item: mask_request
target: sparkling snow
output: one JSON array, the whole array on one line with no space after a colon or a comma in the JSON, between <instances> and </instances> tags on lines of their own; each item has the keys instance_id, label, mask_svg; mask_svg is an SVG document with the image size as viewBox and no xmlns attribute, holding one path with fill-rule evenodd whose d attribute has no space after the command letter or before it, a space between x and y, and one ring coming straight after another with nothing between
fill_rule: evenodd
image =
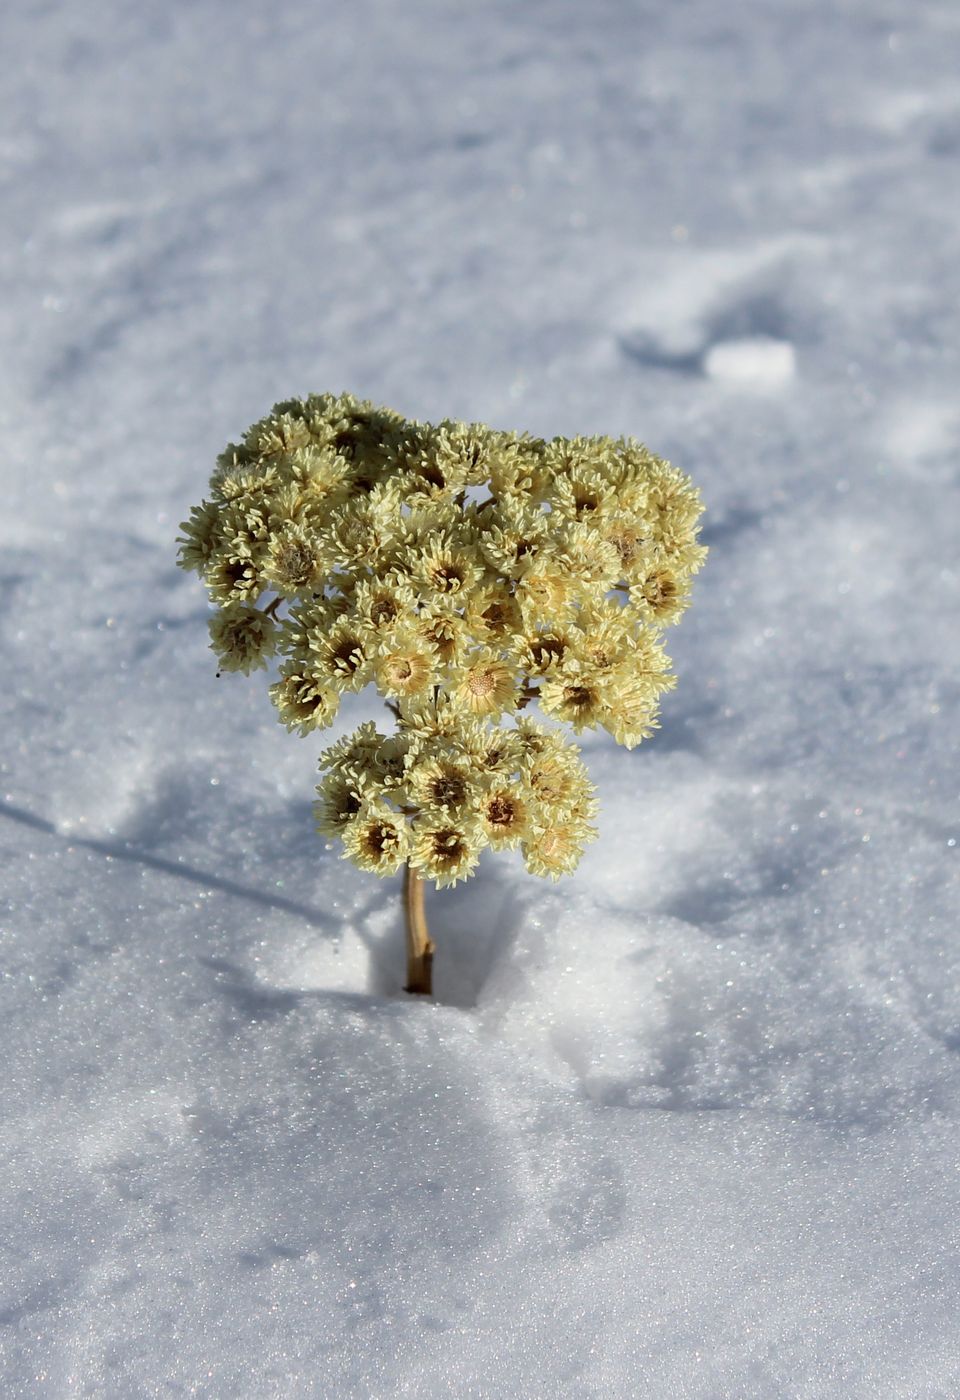
<instances>
[{"instance_id":1,"label":"sparkling snow","mask_svg":"<svg viewBox=\"0 0 960 1400\"><path fill-rule=\"evenodd\" d=\"M960 941L958 937L958 712L960 11L952 0L683 0L287 3L90 0L80 5L8 4L0 21L0 224L3 640L0 923L0 1389L5 1397L474 1397L478 1400L955 1397L960 1391ZM583 745L602 798L601 835L574 878L555 887L526 876L516 859L485 856L480 877L429 901L438 951L436 1003L405 998L397 884L364 877L315 837L309 812L319 748L278 727L261 678L214 677L202 588L173 565L177 524L202 494L217 450L280 397L347 389L422 418L457 416L540 433L633 433L691 473L704 490L710 559L670 647L679 677L657 737L630 755L596 736ZM333 735L378 710L361 699Z\"/></svg>"}]
</instances>

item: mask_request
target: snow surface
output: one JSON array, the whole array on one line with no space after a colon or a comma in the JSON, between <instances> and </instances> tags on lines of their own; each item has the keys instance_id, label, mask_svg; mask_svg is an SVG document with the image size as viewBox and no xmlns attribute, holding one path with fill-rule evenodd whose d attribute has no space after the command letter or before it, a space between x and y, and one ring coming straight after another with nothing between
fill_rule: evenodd
<instances>
[{"instance_id":1,"label":"snow surface","mask_svg":"<svg viewBox=\"0 0 960 1400\"><path fill-rule=\"evenodd\" d=\"M541 0L120 3L10 0L0 18L0 225L3 633L0 1330L4 1396L413 1397L953 1397L960 1393L960 944L957 937L957 706L960 11L954 0ZM404 998L396 883L365 878L315 838L310 813L317 740L290 738L275 722L262 680L214 676L202 589L173 565L177 524L202 494L216 452L279 397L347 389L424 419L454 415L542 433L634 433L703 485L712 555L671 647L680 679L657 738L630 755L599 738L584 746L603 802L600 837L574 879L551 888L505 857L430 905L439 945L436 1004ZM377 711L362 700L336 732Z\"/></svg>"}]
</instances>

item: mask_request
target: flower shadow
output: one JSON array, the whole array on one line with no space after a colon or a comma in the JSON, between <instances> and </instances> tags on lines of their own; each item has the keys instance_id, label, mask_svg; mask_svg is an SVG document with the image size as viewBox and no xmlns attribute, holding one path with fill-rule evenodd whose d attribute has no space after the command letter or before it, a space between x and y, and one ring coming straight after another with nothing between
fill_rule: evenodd
<instances>
[{"instance_id":1,"label":"flower shadow","mask_svg":"<svg viewBox=\"0 0 960 1400\"><path fill-rule=\"evenodd\" d=\"M434 964L434 991L436 1000L443 1004L470 1009L477 1005L497 964L508 955L522 928L529 899L523 896L516 884L492 867L450 890L427 894L427 914L436 949Z\"/></svg>"}]
</instances>

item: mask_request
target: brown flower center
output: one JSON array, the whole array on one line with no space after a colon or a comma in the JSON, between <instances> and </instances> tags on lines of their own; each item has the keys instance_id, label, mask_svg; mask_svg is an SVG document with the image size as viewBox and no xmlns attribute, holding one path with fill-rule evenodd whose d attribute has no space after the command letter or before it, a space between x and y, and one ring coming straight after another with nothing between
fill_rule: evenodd
<instances>
[{"instance_id":1,"label":"brown flower center","mask_svg":"<svg viewBox=\"0 0 960 1400\"><path fill-rule=\"evenodd\" d=\"M298 542L284 545L278 552L277 567L280 580L295 584L306 584L312 577L316 563L314 555L306 546Z\"/></svg>"},{"instance_id":2,"label":"brown flower center","mask_svg":"<svg viewBox=\"0 0 960 1400\"><path fill-rule=\"evenodd\" d=\"M479 697L487 697L495 691L497 683L496 673L491 670L471 671L467 684L471 693Z\"/></svg>"},{"instance_id":3,"label":"brown flower center","mask_svg":"<svg viewBox=\"0 0 960 1400\"><path fill-rule=\"evenodd\" d=\"M466 843L460 833L453 829L443 829L433 833L431 842L434 856L448 866L455 865L463 858L467 851Z\"/></svg>"},{"instance_id":4,"label":"brown flower center","mask_svg":"<svg viewBox=\"0 0 960 1400\"><path fill-rule=\"evenodd\" d=\"M564 701L575 710L583 710L589 708L593 701L594 697L593 691L589 688L584 686L566 686L564 690Z\"/></svg>"},{"instance_id":5,"label":"brown flower center","mask_svg":"<svg viewBox=\"0 0 960 1400\"><path fill-rule=\"evenodd\" d=\"M363 662L363 652L356 638L350 637L344 639L333 648L332 657L334 669L351 673L359 669Z\"/></svg>"},{"instance_id":6,"label":"brown flower center","mask_svg":"<svg viewBox=\"0 0 960 1400\"><path fill-rule=\"evenodd\" d=\"M492 798L487 806L487 816L490 823L496 826L508 826L514 823L516 816L516 803L506 795L497 795Z\"/></svg>"},{"instance_id":7,"label":"brown flower center","mask_svg":"<svg viewBox=\"0 0 960 1400\"><path fill-rule=\"evenodd\" d=\"M244 562L238 560L236 561L230 561L223 566L223 576L230 586L232 588L243 582L245 578L246 570L246 566Z\"/></svg>"},{"instance_id":8,"label":"brown flower center","mask_svg":"<svg viewBox=\"0 0 960 1400\"><path fill-rule=\"evenodd\" d=\"M394 828L387 823L375 823L369 827L365 835L365 845L370 854L378 856L383 854L387 848L394 844L396 835Z\"/></svg>"},{"instance_id":9,"label":"brown flower center","mask_svg":"<svg viewBox=\"0 0 960 1400\"><path fill-rule=\"evenodd\" d=\"M620 530L609 536L609 542L615 547L623 564L628 565L634 560L638 553L641 542L640 538L634 531Z\"/></svg>"},{"instance_id":10,"label":"brown flower center","mask_svg":"<svg viewBox=\"0 0 960 1400\"><path fill-rule=\"evenodd\" d=\"M439 592L455 592L461 589L464 579L463 569L455 563L450 562L438 566L432 572L432 581Z\"/></svg>"},{"instance_id":11,"label":"brown flower center","mask_svg":"<svg viewBox=\"0 0 960 1400\"><path fill-rule=\"evenodd\" d=\"M434 778L429 787L429 794L433 801L442 806L459 806L465 799L467 790L466 783L461 775L451 771Z\"/></svg>"},{"instance_id":12,"label":"brown flower center","mask_svg":"<svg viewBox=\"0 0 960 1400\"><path fill-rule=\"evenodd\" d=\"M565 650L565 644L558 636L542 635L531 643L531 651L536 667L543 668L549 666L553 661L561 659Z\"/></svg>"},{"instance_id":13,"label":"brown flower center","mask_svg":"<svg viewBox=\"0 0 960 1400\"><path fill-rule=\"evenodd\" d=\"M655 607L673 600L677 593L675 581L667 575L657 574L647 579L643 587L643 595L650 604Z\"/></svg>"},{"instance_id":14,"label":"brown flower center","mask_svg":"<svg viewBox=\"0 0 960 1400\"><path fill-rule=\"evenodd\" d=\"M483 620L492 631L502 631L508 624L510 620L509 610L503 602L494 601L481 614Z\"/></svg>"},{"instance_id":15,"label":"brown flower center","mask_svg":"<svg viewBox=\"0 0 960 1400\"><path fill-rule=\"evenodd\" d=\"M436 464L424 464L418 468L418 474L424 481L431 485L441 489L446 486L446 480L442 471Z\"/></svg>"},{"instance_id":16,"label":"brown flower center","mask_svg":"<svg viewBox=\"0 0 960 1400\"><path fill-rule=\"evenodd\" d=\"M399 608L393 599L385 597L376 600L371 607L370 616L372 623L376 625L392 622L398 616Z\"/></svg>"}]
</instances>

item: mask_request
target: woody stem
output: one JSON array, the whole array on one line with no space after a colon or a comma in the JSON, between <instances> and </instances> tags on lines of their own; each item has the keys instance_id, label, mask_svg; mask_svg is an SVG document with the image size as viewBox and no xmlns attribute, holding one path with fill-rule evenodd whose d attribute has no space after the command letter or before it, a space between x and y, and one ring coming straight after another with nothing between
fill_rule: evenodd
<instances>
[{"instance_id":1,"label":"woody stem","mask_svg":"<svg viewBox=\"0 0 960 1400\"><path fill-rule=\"evenodd\" d=\"M407 981L405 989L408 993L432 994L432 966L435 946L429 935L425 914L424 899L424 884L408 863L405 868L403 884L403 898L406 932L407 964Z\"/></svg>"}]
</instances>

